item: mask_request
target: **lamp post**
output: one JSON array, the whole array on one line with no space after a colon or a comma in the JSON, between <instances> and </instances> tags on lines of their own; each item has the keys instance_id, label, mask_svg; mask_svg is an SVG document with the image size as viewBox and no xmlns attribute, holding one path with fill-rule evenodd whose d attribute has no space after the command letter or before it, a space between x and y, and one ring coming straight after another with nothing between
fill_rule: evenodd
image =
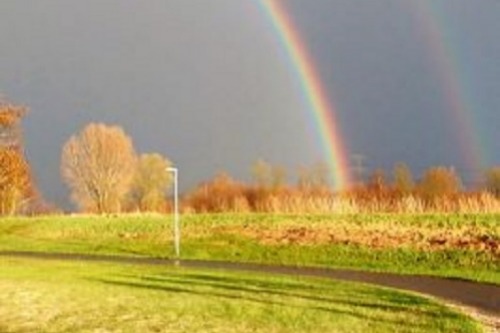
<instances>
[{"instance_id":1,"label":"lamp post","mask_svg":"<svg viewBox=\"0 0 500 333\"><path fill-rule=\"evenodd\" d=\"M177 259L180 257L180 230L179 211L178 188L178 169L174 167L168 167L166 170L173 173L174 179L174 226L173 224L174 230L174 239L175 255Z\"/></svg>"}]
</instances>

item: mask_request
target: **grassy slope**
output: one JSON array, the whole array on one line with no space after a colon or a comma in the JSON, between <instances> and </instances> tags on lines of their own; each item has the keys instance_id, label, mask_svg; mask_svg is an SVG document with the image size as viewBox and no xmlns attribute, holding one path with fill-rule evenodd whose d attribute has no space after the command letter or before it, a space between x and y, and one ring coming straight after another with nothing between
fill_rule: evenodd
<instances>
[{"instance_id":1,"label":"grassy slope","mask_svg":"<svg viewBox=\"0 0 500 333\"><path fill-rule=\"evenodd\" d=\"M202 332L354 332L481 332L480 328L472 320L432 301L413 295L359 284L345 283L316 279L273 277L255 277L248 274L241 274L143 266L57 262L53 261L36 261L0 258L0 332L7 332Z\"/></svg>"},{"instance_id":2,"label":"grassy slope","mask_svg":"<svg viewBox=\"0 0 500 333\"><path fill-rule=\"evenodd\" d=\"M221 232L225 228L253 226L275 230L291 227L321 228L331 226L340 227L346 230L372 229L377 230L417 230L422 233L450 234L461 230L500 239L500 215L363 215L315 216L227 215L200 215L183 217L182 258L223 260L350 268L405 273L413 273L449 276L496 283L500 283L500 265L497 257L490 253L478 250L436 249L429 251L414 248L411 244L389 248L372 248L368 246L348 244L313 245L264 243L242 234ZM18 250L99 253L172 257L170 218L160 216L124 216L120 217L54 217L27 219L12 219L0 220L0 250Z\"/></svg>"}]
</instances>

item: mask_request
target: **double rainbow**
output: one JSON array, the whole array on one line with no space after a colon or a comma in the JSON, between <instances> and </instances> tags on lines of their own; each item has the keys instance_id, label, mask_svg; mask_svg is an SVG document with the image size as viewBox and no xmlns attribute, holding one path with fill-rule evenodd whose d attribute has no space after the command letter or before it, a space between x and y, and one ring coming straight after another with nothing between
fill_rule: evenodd
<instances>
[{"instance_id":1,"label":"double rainbow","mask_svg":"<svg viewBox=\"0 0 500 333\"><path fill-rule=\"evenodd\" d=\"M298 31L294 26L280 0L257 0L261 7L268 16L273 25L279 40L289 58L291 66L298 78L318 130L323 150L333 174L334 185L336 189L343 189L350 183L350 174L347 155L341 135L335 117L337 110L334 103L330 104L332 97L331 92L327 95L323 87L319 76ZM472 171L480 171L485 163L484 153L481 149L481 144L475 130L472 114L473 110L464 85L465 79L461 76L460 65L450 37L446 34L445 20L439 13L434 2L427 0L408 1L409 7L416 20L416 25L424 36L429 52L429 57L439 76L443 93L443 98L448 108L452 113L450 118L457 133L456 140L468 169Z\"/></svg>"}]
</instances>

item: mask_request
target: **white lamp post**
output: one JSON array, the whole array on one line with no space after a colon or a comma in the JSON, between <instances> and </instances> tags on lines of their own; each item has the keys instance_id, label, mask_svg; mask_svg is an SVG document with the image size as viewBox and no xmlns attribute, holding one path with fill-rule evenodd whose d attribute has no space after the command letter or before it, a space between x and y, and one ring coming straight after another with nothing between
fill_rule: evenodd
<instances>
[{"instance_id":1,"label":"white lamp post","mask_svg":"<svg viewBox=\"0 0 500 333\"><path fill-rule=\"evenodd\" d=\"M179 211L178 188L178 169L174 167L168 167L167 170L168 172L172 172L174 177L174 238L175 254L176 258L180 258L180 230Z\"/></svg>"}]
</instances>

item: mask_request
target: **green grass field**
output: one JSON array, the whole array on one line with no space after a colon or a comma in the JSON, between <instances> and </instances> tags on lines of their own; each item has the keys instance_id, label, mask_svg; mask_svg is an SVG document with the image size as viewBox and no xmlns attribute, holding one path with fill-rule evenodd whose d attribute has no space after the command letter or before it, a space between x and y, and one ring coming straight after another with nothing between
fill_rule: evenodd
<instances>
[{"instance_id":1,"label":"green grass field","mask_svg":"<svg viewBox=\"0 0 500 333\"><path fill-rule=\"evenodd\" d=\"M203 259L346 268L391 272L436 275L462 278L500 284L500 215L463 215L443 214L421 215L281 215L259 214L225 214L221 215L187 215L182 217L182 259ZM132 215L119 217L63 216L32 218L0 219L0 250L10 250L135 255L159 257L173 257L171 218L167 216L149 216Z\"/></svg>"},{"instance_id":2,"label":"green grass field","mask_svg":"<svg viewBox=\"0 0 500 333\"><path fill-rule=\"evenodd\" d=\"M202 332L264 332L269 333L306 332L482 332L481 328L471 319L431 300L411 294L359 284L330 281L321 279L266 276L256 276L219 271L189 270L172 267L124 265L97 263L76 263L2 258L0 262L0 332L7 332Z\"/></svg>"}]
</instances>

